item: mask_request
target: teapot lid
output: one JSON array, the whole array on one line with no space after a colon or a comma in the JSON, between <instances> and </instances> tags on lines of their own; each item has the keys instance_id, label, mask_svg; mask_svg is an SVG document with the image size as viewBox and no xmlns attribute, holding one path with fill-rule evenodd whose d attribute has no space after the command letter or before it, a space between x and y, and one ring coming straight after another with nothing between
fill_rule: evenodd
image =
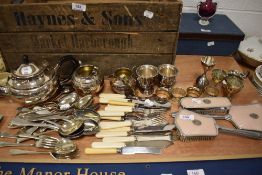
<instances>
[{"instance_id":1,"label":"teapot lid","mask_svg":"<svg viewBox=\"0 0 262 175\"><path fill-rule=\"evenodd\" d=\"M18 68L18 69L13 72L13 76L15 76L17 78L30 78L40 74L44 71L42 70L35 65L35 64L30 62L27 55L23 55L23 64L21 64Z\"/></svg>"}]
</instances>

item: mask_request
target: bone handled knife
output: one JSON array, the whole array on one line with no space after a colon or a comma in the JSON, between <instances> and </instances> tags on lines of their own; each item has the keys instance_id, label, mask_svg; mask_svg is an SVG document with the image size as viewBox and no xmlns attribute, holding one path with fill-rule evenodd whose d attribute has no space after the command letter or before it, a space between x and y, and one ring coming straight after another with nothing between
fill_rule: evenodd
<instances>
[{"instance_id":1,"label":"bone handled knife","mask_svg":"<svg viewBox=\"0 0 262 175\"><path fill-rule=\"evenodd\" d=\"M124 121L110 122L101 122L99 123L100 129L110 129L124 127L128 127L132 126L132 121L128 120Z\"/></svg>"},{"instance_id":2,"label":"bone handled knife","mask_svg":"<svg viewBox=\"0 0 262 175\"><path fill-rule=\"evenodd\" d=\"M120 112L118 111L123 112L133 112L134 107L132 106L120 106L108 105L105 107L105 111L117 111Z\"/></svg>"},{"instance_id":3,"label":"bone handled knife","mask_svg":"<svg viewBox=\"0 0 262 175\"><path fill-rule=\"evenodd\" d=\"M123 111L98 111L99 115L103 117L121 117L125 115L125 112Z\"/></svg>"},{"instance_id":4,"label":"bone handled knife","mask_svg":"<svg viewBox=\"0 0 262 175\"><path fill-rule=\"evenodd\" d=\"M147 136L122 136L116 137L118 136L114 137L105 137L101 140L104 142L111 142L109 143L116 142L125 142L142 141L150 141L161 140L172 141L172 136L170 135L151 135Z\"/></svg>"},{"instance_id":5,"label":"bone handled knife","mask_svg":"<svg viewBox=\"0 0 262 175\"><path fill-rule=\"evenodd\" d=\"M95 134L97 135L94 135L98 138L110 137L119 136L127 136L130 134L126 131L118 131L120 132L114 131L101 131Z\"/></svg>"},{"instance_id":6,"label":"bone handled knife","mask_svg":"<svg viewBox=\"0 0 262 175\"><path fill-rule=\"evenodd\" d=\"M151 147L124 147L120 148L85 148L85 154L91 155L98 154L115 154L117 153L130 155L131 154L161 154L161 148Z\"/></svg>"},{"instance_id":7,"label":"bone handled knife","mask_svg":"<svg viewBox=\"0 0 262 175\"><path fill-rule=\"evenodd\" d=\"M127 97L125 95L121 94L107 93L100 93L99 96L101 98L106 98L111 99L109 98L113 99L115 98L118 99L124 99Z\"/></svg>"},{"instance_id":8,"label":"bone handled knife","mask_svg":"<svg viewBox=\"0 0 262 175\"><path fill-rule=\"evenodd\" d=\"M100 129L100 132L112 132L110 131L119 132L128 132L132 130L131 127L121 127L117 128L105 129Z\"/></svg>"},{"instance_id":9,"label":"bone handled knife","mask_svg":"<svg viewBox=\"0 0 262 175\"><path fill-rule=\"evenodd\" d=\"M92 142L91 147L94 148L121 148L126 146L127 145L123 142L116 142L112 143L108 142Z\"/></svg>"},{"instance_id":10,"label":"bone handled knife","mask_svg":"<svg viewBox=\"0 0 262 175\"><path fill-rule=\"evenodd\" d=\"M134 107L135 105L135 103L129 102L120 101L114 100L108 100L108 104L112 105L125 106L130 106Z\"/></svg>"},{"instance_id":11,"label":"bone handled knife","mask_svg":"<svg viewBox=\"0 0 262 175\"><path fill-rule=\"evenodd\" d=\"M113 100L114 101L123 102L127 102L130 100L128 99L121 98L107 97L101 97L103 98L99 98L99 103L106 104L108 104L110 100L111 102Z\"/></svg>"},{"instance_id":12,"label":"bone handled knife","mask_svg":"<svg viewBox=\"0 0 262 175\"><path fill-rule=\"evenodd\" d=\"M154 140L152 141L141 141L123 142L93 142L91 146L93 148L118 148L134 146L139 147L150 147L165 148L173 144L173 142L172 141L162 140Z\"/></svg>"},{"instance_id":13,"label":"bone handled knife","mask_svg":"<svg viewBox=\"0 0 262 175\"><path fill-rule=\"evenodd\" d=\"M114 121L122 121L125 119L122 117L105 117L101 116L100 119Z\"/></svg>"}]
</instances>

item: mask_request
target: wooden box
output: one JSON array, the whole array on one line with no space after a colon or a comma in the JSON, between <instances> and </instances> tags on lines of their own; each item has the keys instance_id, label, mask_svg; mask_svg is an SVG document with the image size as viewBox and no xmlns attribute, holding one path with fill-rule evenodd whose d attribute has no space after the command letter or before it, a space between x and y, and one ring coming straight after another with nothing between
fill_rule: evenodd
<instances>
[{"instance_id":1,"label":"wooden box","mask_svg":"<svg viewBox=\"0 0 262 175\"><path fill-rule=\"evenodd\" d=\"M22 55L27 54L32 61L38 62L45 59L52 63L56 63L57 59L65 55L70 54L81 60L84 63L98 65L106 74L111 73L115 69L122 66L129 67L142 64L151 64L158 65L162 63L174 63L175 56L178 37L178 32L182 7L182 2L178 0L89 0L72 1L67 0L63 1L55 0L26 0L21 3L11 3L19 0L5 1L0 2L0 48L7 64L8 68L13 69L17 67L21 62L20 60Z\"/></svg>"}]
</instances>

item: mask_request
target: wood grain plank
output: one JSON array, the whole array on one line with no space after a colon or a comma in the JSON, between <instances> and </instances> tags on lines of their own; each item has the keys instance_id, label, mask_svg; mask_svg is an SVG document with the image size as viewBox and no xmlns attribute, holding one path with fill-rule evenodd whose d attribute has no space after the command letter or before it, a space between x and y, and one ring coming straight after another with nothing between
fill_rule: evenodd
<instances>
[{"instance_id":1,"label":"wood grain plank","mask_svg":"<svg viewBox=\"0 0 262 175\"><path fill-rule=\"evenodd\" d=\"M28 32L24 33L0 33L0 47L3 52L48 52L52 53L75 52L104 53L173 53L173 47L175 47L178 36L178 32L31 32L33 33Z\"/></svg>"},{"instance_id":2,"label":"wood grain plank","mask_svg":"<svg viewBox=\"0 0 262 175\"><path fill-rule=\"evenodd\" d=\"M86 4L87 10L84 12L72 10L72 2L55 1L51 3L36 3L14 4L0 4L0 14L1 18L0 25L0 32L23 31L178 31L178 30L182 8L182 1L116 1L86 1L81 3ZM152 18L145 17L144 13L145 9L154 13Z\"/></svg>"}]
</instances>

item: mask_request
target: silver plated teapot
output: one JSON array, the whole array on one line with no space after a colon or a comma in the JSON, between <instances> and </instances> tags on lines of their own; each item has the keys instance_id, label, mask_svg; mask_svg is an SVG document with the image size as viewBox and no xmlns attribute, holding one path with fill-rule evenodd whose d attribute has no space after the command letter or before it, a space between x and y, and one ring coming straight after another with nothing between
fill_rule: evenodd
<instances>
[{"instance_id":1,"label":"silver plated teapot","mask_svg":"<svg viewBox=\"0 0 262 175\"><path fill-rule=\"evenodd\" d=\"M23 62L16 70L12 72L6 85L7 86L0 86L0 94L13 96L20 100L22 103L29 104L34 104L48 100L56 91L61 84L71 79L71 76L76 67L80 64L71 56L66 56L61 58L54 68L52 67L45 61L39 66L29 61L28 56L24 55L23 58ZM61 66L68 62L74 66L71 66L72 69L66 76L61 73Z\"/></svg>"}]
</instances>

